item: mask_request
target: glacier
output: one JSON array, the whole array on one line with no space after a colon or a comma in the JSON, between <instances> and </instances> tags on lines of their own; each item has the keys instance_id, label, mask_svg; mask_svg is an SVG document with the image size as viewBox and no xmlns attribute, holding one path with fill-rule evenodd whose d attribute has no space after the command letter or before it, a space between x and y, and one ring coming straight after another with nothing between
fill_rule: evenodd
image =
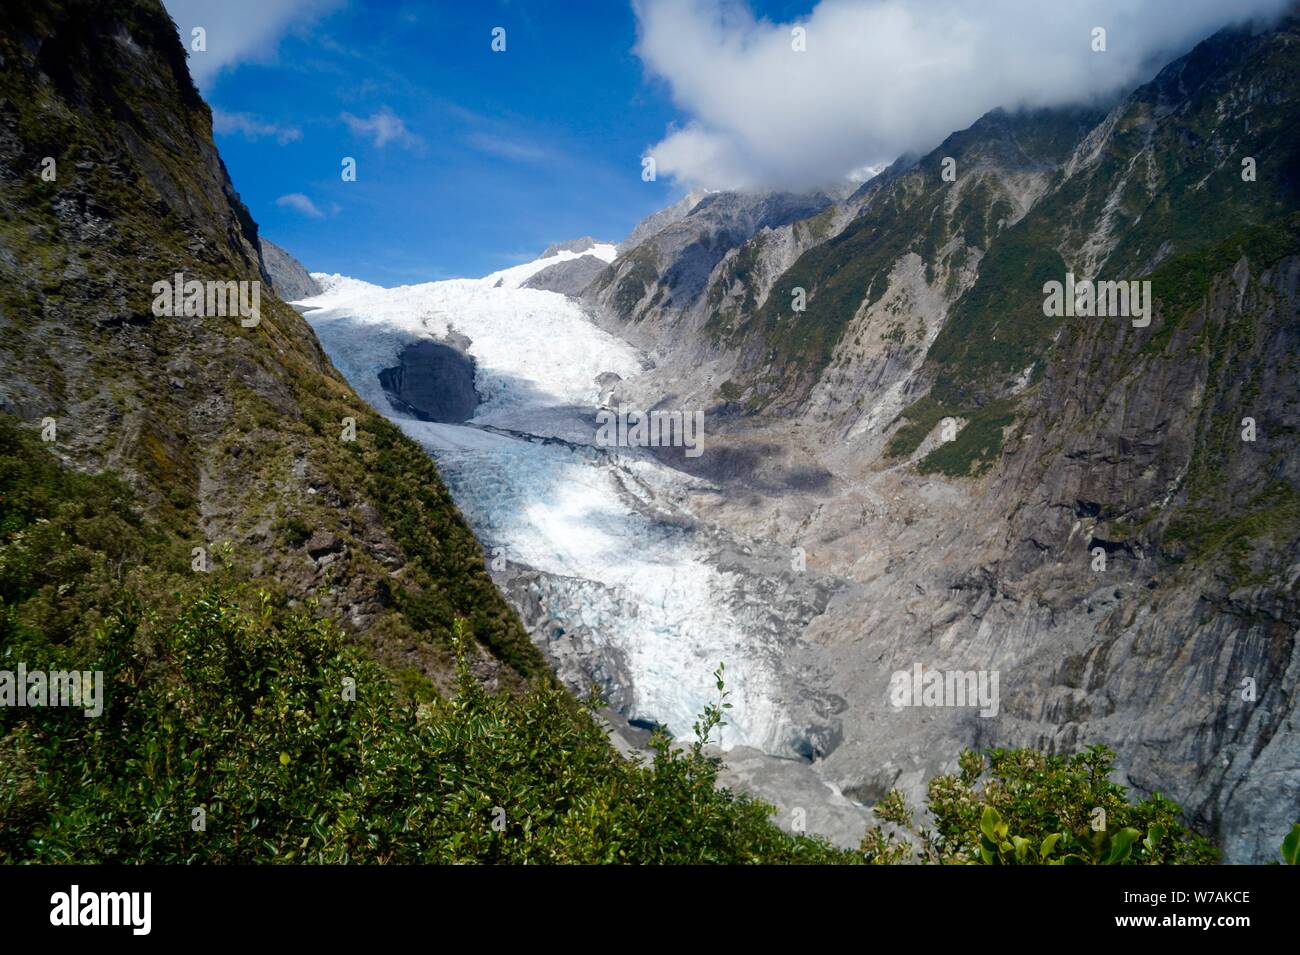
<instances>
[{"instance_id":1,"label":"glacier","mask_svg":"<svg viewBox=\"0 0 1300 955\"><path fill-rule=\"evenodd\" d=\"M643 371L643 358L633 347L595 325L579 303L555 292L520 288L534 272L576 254L561 252L476 279L458 279L386 288L337 274L313 274L324 292L297 302L334 364L363 398L432 454L454 498L488 553L548 577L545 612L556 626L590 633L623 661L630 680L621 710L628 720L662 725L684 740L707 703L718 699L711 673L724 661L731 704L721 747L747 746L770 754L798 756L805 730L788 714L778 673L784 638L771 627L756 626L764 608L754 605L745 574L719 566L717 540L690 520L664 519L682 506L682 489L699 480L661 464L642 450L595 448L595 415L601 400L597 377L609 371L627 380ZM476 364L475 386L483 402L463 426L418 420L395 411L379 382L379 371L396 364L402 348L421 339L445 340L458 335ZM600 245L586 253L613 260L614 246Z\"/></svg>"}]
</instances>

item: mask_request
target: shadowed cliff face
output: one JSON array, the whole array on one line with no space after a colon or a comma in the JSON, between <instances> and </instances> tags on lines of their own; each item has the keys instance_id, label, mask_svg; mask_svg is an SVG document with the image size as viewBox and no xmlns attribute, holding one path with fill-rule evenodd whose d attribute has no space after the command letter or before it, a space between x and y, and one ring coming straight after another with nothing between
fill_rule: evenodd
<instances>
[{"instance_id":1,"label":"shadowed cliff face","mask_svg":"<svg viewBox=\"0 0 1300 955\"><path fill-rule=\"evenodd\" d=\"M182 273L187 281L264 282L256 225L240 201L212 140L210 112L192 84L175 27L157 0L53 0L0 6L0 409L37 428L46 417L58 424L53 450L72 467L114 470L127 478L146 502L150 518L198 546L232 545L230 563L288 601L314 597L386 662L439 684L450 677L448 635L454 616L467 618L485 648L475 665L487 676L517 685L518 671L541 672L541 660L487 576L481 552L426 456L368 408L335 371L304 319L263 287L260 320L246 328L237 316L162 317L153 312L153 284Z\"/></svg>"},{"instance_id":2,"label":"shadowed cliff face","mask_svg":"<svg viewBox=\"0 0 1300 955\"><path fill-rule=\"evenodd\" d=\"M453 347L438 342L423 340L405 346L400 353L398 366L381 370L379 377L381 385L396 409L422 420L447 423L463 423L471 418L479 404L479 397L474 386L474 360Z\"/></svg>"}]
</instances>

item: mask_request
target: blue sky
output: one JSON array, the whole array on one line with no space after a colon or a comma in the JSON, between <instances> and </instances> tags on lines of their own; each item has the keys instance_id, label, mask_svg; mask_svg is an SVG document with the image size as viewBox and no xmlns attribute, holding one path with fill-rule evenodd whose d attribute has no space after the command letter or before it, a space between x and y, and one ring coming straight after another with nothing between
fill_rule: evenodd
<instances>
[{"instance_id":1,"label":"blue sky","mask_svg":"<svg viewBox=\"0 0 1300 955\"><path fill-rule=\"evenodd\" d=\"M388 286L489 272L533 258L550 242L588 235L617 242L640 220L698 184L711 188L815 188L906 152L925 152L994 107L1049 106L1105 99L1148 79L1162 64L1230 21L1278 14L1293 0L1092 0L1059 4L1038 0L164 0L188 47L195 25L206 29L206 50L190 52L191 71L214 112L215 136L232 178L265 235L287 248L313 271L340 272ZM658 162L658 181L642 181L641 157L650 154ZM356 158L356 182L340 178L342 157ZM505 52L491 49L496 27L505 29Z\"/></svg>"},{"instance_id":2,"label":"blue sky","mask_svg":"<svg viewBox=\"0 0 1300 955\"><path fill-rule=\"evenodd\" d=\"M216 116L216 140L234 182L264 234L290 250L312 271L340 272L385 285L482 274L535 257L550 242L587 234L618 242L638 220L673 201L685 190L669 181L642 182L641 155L681 118L662 82L647 77L634 47L637 27L631 4L617 0L422 2L371 0L320 4L269 29L267 40L235 58L228 46L244 42L243 26L224 26L216 0L207 4L167 3L185 38L189 19L207 29L207 51L190 53L192 69ZM343 156L357 159L357 181L345 183L340 174ZM506 28L506 52L492 52L492 29ZM227 64L214 74L202 56ZM798 5L773 3L777 14Z\"/></svg>"}]
</instances>

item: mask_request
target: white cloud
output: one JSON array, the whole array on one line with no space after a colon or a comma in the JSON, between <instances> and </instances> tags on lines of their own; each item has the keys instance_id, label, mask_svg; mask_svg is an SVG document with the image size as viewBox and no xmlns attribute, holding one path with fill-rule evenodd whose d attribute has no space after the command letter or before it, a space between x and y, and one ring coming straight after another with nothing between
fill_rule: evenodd
<instances>
[{"instance_id":1,"label":"white cloud","mask_svg":"<svg viewBox=\"0 0 1300 955\"><path fill-rule=\"evenodd\" d=\"M301 193L291 193L279 197L276 201L277 206L289 208L309 218L321 219L325 218L324 213L305 195Z\"/></svg>"},{"instance_id":2,"label":"white cloud","mask_svg":"<svg viewBox=\"0 0 1300 955\"><path fill-rule=\"evenodd\" d=\"M377 147L383 147L391 141L407 147L413 147L420 143L420 139L408 131L403 120L385 105L369 117L361 118L345 112L340 116L355 136L371 137Z\"/></svg>"},{"instance_id":3,"label":"white cloud","mask_svg":"<svg viewBox=\"0 0 1300 955\"><path fill-rule=\"evenodd\" d=\"M484 132L472 132L466 138L466 142L477 151L508 160L525 163L539 163L549 158L549 152L528 142Z\"/></svg>"},{"instance_id":4,"label":"white cloud","mask_svg":"<svg viewBox=\"0 0 1300 955\"><path fill-rule=\"evenodd\" d=\"M228 134L238 133L251 140L256 140L264 136L273 136L281 145L301 139L301 130L293 126L285 126L263 121L249 113L230 113L214 108L212 112L214 130L219 133Z\"/></svg>"},{"instance_id":5,"label":"white cloud","mask_svg":"<svg viewBox=\"0 0 1300 955\"><path fill-rule=\"evenodd\" d=\"M779 24L755 19L743 0L633 0L639 23L638 53L649 72L664 79L690 121L650 149L659 174L714 188L760 185L801 187L829 182L867 164L890 160L907 151L926 151L994 107L1065 105L1115 93L1145 80L1169 59L1229 22L1282 12L1291 0L1151 0L1091 0L1088 5L1044 0L823 0L801 21ZM1106 28L1106 52L1092 51L1093 28ZM806 29L806 51L792 50L792 27Z\"/></svg>"},{"instance_id":6,"label":"white cloud","mask_svg":"<svg viewBox=\"0 0 1300 955\"><path fill-rule=\"evenodd\" d=\"M199 87L208 87L221 71L246 61L264 62L274 57L280 39L291 30L305 26L340 4L341 0L163 0L167 10L176 23L182 43L188 52L191 76ZM202 27L206 34L206 51L192 50L193 29Z\"/></svg>"}]
</instances>

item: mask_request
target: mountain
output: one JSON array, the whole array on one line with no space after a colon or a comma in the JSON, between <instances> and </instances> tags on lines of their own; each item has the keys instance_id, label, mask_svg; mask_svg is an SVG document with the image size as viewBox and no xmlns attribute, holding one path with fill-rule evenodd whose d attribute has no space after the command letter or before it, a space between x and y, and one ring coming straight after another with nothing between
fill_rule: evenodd
<instances>
[{"instance_id":1,"label":"mountain","mask_svg":"<svg viewBox=\"0 0 1300 955\"><path fill-rule=\"evenodd\" d=\"M697 749L662 748L650 766L623 759L595 709L566 692L489 576L484 555L426 450L369 406L333 365L305 318L281 300L286 272L238 196L212 140L212 114L192 83L176 27L157 0L47 0L0 7L0 658L0 863L81 863L852 862L857 856L776 828L765 805L716 785L718 767ZM463 337L447 328L437 343L419 335L412 355L367 338L368 353L384 359L357 383L381 407L393 398L424 418L459 419L479 401ZM450 288L550 307L569 327L596 334L579 307L557 294L519 289L550 258ZM530 326L507 312L503 342L511 359L533 357L513 344ZM320 288L342 295L375 287L325 276ZM565 362L549 362L566 384L595 390ZM592 256L612 259L613 246L594 245ZM588 254L559 250L551 258L564 262ZM14 706L15 671L27 703ZM457 428L413 417L416 426ZM456 375L461 391L439 386Z\"/></svg>"},{"instance_id":2,"label":"mountain","mask_svg":"<svg viewBox=\"0 0 1300 955\"><path fill-rule=\"evenodd\" d=\"M656 369L624 387L632 405L709 409L713 464L680 462L717 485L701 507L725 528L778 540L806 555L809 569L843 576L838 600L800 635L799 661L826 674L817 685L843 699L840 745L814 765L829 783L870 802L894 786L919 797L928 778L955 766L953 742L1072 751L1091 742L1115 746L1126 783L1176 798L1203 830L1218 834L1229 862L1272 858L1274 837L1290 825L1300 781L1295 734L1300 526L1295 354L1300 260L1300 22L1293 17L1268 28L1223 30L1117 101L1085 107L990 113L923 156L901 158L846 198L806 210L785 197L717 193L666 228L640 235L584 293L606 323L654 351ZM892 710L885 701L891 672L928 668L1001 673L1005 691L1000 715ZM1046 283L1068 278L1152 283L1152 317L1050 317L1045 311ZM743 227L705 226L707 208L753 211L769 203L785 213L743 216Z\"/></svg>"},{"instance_id":3,"label":"mountain","mask_svg":"<svg viewBox=\"0 0 1300 955\"><path fill-rule=\"evenodd\" d=\"M263 237L260 241L263 268L273 291L280 299L287 302L307 298L321 293L322 288L299 261L278 245Z\"/></svg>"},{"instance_id":4,"label":"mountain","mask_svg":"<svg viewBox=\"0 0 1300 955\"><path fill-rule=\"evenodd\" d=\"M638 226L631 235L646 234L646 238L630 248L620 247L619 255L591 284L584 296L625 322L638 323L651 316L672 316L690 307L702 293L713 269L728 252L752 238L757 233L809 217L830 205L832 200L824 194L800 195L781 193L708 193L679 218L676 213L686 208L691 196Z\"/></svg>"},{"instance_id":5,"label":"mountain","mask_svg":"<svg viewBox=\"0 0 1300 955\"><path fill-rule=\"evenodd\" d=\"M306 321L269 290L287 274L273 244L263 242L212 141L211 112L194 87L174 26L158 2L116 4L110 13L88 2L6 5L0 16L3 98L0 127L0 410L34 427L51 417L58 428L52 448L70 468L121 474L143 501L149 518L208 551L231 546L229 561L298 603L310 598L370 646L378 659L432 685L448 686L452 618L469 618L480 649L475 667L492 682L516 687L545 668L517 619L490 582L480 550L426 456L358 398L327 359ZM160 316L155 283L173 283L178 273L186 280L260 283L260 317L219 316ZM340 440L352 420L357 440Z\"/></svg>"},{"instance_id":6,"label":"mountain","mask_svg":"<svg viewBox=\"0 0 1300 955\"><path fill-rule=\"evenodd\" d=\"M522 287L552 291L577 298L615 255L615 249L607 244L598 244L590 236L574 240L552 244L543 251L541 259L557 258L555 263L538 269L523 283Z\"/></svg>"},{"instance_id":7,"label":"mountain","mask_svg":"<svg viewBox=\"0 0 1300 955\"><path fill-rule=\"evenodd\" d=\"M1296 355L1300 290L1297 22L1217 34L1114 103L1032 112L994 111L923 156L904 156L851 192L694 194L641 224L618 249L583 239L484 278L384 290L335 275L318 279L324 303L302 315L281 300L286 274L229 179L173 23L156 0L46 0L0 8L0 635L5 653L65 666L102 660L110 689L105 720L4 707L0 724L0 858L16 861L861 861L771 825L769 808L716 787L720 770L699 749L662 747L644 767L616 757L605 725L556 685L549 662L631 693L634 666L655 670L658 710L680 724L729 687L740 752L730 772L791 810L818 797L844 833L893 789L918 797L970 747L1073 753L1098 742L1117 750L1116 779L1140 795L1172 796L1234 863L1271 859L1296 810L1300 527ZM638 407L706 412L705 454L618 454L591 444L590 411L612 396ZM1152 283L1151 319L1047 315L1044 285L1070 276ZM1001 681L990 710L895 705L894 678L917 668ZM497 571L531 625L501 596L443 475L486 527L529 545ZM196 841L189 814L202 802L221 823ZM189 282L200 282L201 314L185 314ZM511 838L497 838L496 809L507 804ZM566 600L577 625L559 626L551 608Z\"/></svg>"},{"instance_id":8,"label":"mountain","mask_svg":"<svg viewBox=\"0 0 1300 955\"><path fill-rule=\"evenodd\" d=\"M662 230L686 217L702 199L708 195L710 191L698 188L692 190L681 199L664 209L652 214L638 224L618 247L620 253L635 247Z\"/></svg>"}]
</instances>

